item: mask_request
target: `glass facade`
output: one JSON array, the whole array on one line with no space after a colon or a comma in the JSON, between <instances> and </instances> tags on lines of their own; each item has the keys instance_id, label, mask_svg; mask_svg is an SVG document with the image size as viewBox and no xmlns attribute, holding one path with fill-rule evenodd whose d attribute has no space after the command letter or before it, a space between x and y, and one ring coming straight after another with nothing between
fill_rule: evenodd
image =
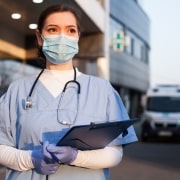
<instances>
[{"instance_id":1,"label":"glass facade","mask_svg":"<svg viewBox=\"0 0 180 180\"><path fill-rule=\"evenodd\" d=\"M113 85L120 94L127 109L130 116L137 116L141 108L141 97L146 91L149 87L149 52L150 48L149 39L149 20L147 16L141 8L138 2L130 0L126 1L122 0L117 1L115 0L110 0L110 23L109 38L112 39L114 33L120 31L124 31L124 47L123 51L114 51L112 44L111 42L110 46L110 80Z\"/></svg>"}]
</instances>

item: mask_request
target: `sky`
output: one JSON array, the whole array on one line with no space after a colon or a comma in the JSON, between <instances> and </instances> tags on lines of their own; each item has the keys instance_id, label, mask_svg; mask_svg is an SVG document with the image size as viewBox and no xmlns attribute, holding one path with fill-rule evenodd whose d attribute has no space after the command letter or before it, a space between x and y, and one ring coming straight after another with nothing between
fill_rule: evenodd
<instances>
[{"instance_id":1,"label":"sky","mask_svg":"<svg viewBox=\"0 0 180 180\"><path fill-rule=\"evenodd\" d=\"M180 84L180 0L141 0L142 5L144 9L150 20L150 47L151 45L150 54L150 87L160 84Z\"/></svg>"}]
</instances>

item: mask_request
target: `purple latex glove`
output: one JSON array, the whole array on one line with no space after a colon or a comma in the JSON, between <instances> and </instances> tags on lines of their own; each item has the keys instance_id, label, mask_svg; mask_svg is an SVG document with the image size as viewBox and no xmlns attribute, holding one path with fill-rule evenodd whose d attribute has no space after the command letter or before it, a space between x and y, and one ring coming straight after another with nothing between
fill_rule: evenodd
<instances>
[{"instance_id":1,"label":"purple latex glove","mask_svg":"<svg viewBox=\"0 0 180 180\"><path fill-rule=\"evenodd\" d=\"M55 160L60 164L65 164L69 165L71 163L75 160L77 156L78 150L69 146L56 146L52 144L49 144L46 148L49 153L45 155L49 158L51 158Z\"/></svg>"},{"instance_id":2,"label":"purple latex glove","mask_svg":"<svg viewBox=\"0 0 180 180\"><path fill-rule=\"evenodd\" d=\"M59 166L55 161L52 161L52 158L49 158L49 154L47 157L48 151L47 153L46 149L49 144L50 143L46 142L44 143L42 148L38 150L33 150L31 156L32 162L34 166L36 172L40 174L47 175L54 174L57 170Z\"/></svg>"}]
</instances>

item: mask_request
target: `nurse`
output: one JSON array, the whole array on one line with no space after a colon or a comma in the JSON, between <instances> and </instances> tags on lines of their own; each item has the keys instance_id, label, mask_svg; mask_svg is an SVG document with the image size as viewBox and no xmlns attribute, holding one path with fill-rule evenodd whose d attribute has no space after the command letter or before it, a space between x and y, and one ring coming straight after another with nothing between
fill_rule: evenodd
<instances>
[{"instance_id":1,"label":"nurse","mask_svg":"<svg viewBox=\"0 0 180 180\"><path fill-rule=\"evenodd\" d=\"M71 147L59 147L55 146L61 136L66 132L68 128L77 125L83 125L95 122L122 120L128 120L129 118L119 95L113 88L109 82L101 78L85 75L73 66L72 59L78 52L78 43L80 35L80 30L79 13L72 5L60 3L62 4L51 6L44 10L39 17L38 26L36 33L40 56L44 58L45 62L45 67L39 75L23 78L12 83L5 94L0 98L0 164L4 165L7 169L6 180L43 180L47 179L58 180L67 180L71 179L76 180L82 179L91 180L109 180L109 168L117 165L121 162L123 154L122 144L125 144L137 141L136 135L132 126L128 129L128 134L124 137L120 135L109 145L103 149L82 151Z\"/></svg>"}]
</instances>

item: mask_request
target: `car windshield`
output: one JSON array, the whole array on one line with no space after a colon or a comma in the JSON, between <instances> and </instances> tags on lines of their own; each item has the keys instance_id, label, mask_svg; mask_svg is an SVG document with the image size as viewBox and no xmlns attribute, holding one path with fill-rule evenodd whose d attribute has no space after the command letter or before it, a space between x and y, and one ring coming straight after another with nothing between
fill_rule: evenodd
<instances>
[{"instance_id":1,"label":"car windshield","mask_svg":"<svg viewBox=\"0 0 180 180\"><path fill-rule=\"evenodd\" d=\"M162 112L180 112L180 97L149 97L147 100L147 110L151 111Z\"/></svg>"}]
</instances>

